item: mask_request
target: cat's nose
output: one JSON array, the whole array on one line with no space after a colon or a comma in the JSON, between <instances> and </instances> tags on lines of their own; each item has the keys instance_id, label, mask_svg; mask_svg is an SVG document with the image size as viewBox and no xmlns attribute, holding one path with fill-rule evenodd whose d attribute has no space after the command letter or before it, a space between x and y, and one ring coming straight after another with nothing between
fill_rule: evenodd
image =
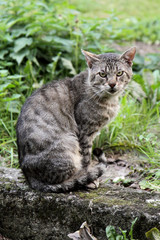
<instances>
[{"instance_id":1,"label":"cat's nose","mask_svg":"<svg viewBox=\"0 0 160 240\"><path fill-rule=\"evenodd\" d=\"M111 82L110 84L109 82L109 86L112 88L114 88L116 84L115 82Z\"/></svg>"}]
</instances>

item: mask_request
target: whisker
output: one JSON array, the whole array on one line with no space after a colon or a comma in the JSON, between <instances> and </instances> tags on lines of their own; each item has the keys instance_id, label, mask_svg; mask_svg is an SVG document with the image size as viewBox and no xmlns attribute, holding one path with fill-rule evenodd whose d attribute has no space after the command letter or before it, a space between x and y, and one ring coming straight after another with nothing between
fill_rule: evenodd
<instances>
[{"instance_id":1,"label":"whisker","mask_svg":"<svg viewBox=\"0 0 160 240\"><path fill-rule=\"evenodd\" d=\"M96 92L86 101L90 101L92 99L96 99L97 96L100 100L100 98L99 94L104 90L100 90Z\"/></svg>"}]
</instances>

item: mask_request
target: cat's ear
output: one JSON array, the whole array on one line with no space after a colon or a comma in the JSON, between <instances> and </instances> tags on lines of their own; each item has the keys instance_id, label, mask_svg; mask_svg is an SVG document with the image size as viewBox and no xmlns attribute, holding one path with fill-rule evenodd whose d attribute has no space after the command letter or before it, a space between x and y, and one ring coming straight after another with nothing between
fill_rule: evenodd
<instances>
[{"instance_id":1,"label":"cat's ear","mask_svg":"<svg viewBox=\"0 0 160 240\"><path fill-rule=\"evenodd\" d=\"M96 62L98 61L99 63L100 59L99 60L98 55L91 53L87 51L81 49L82 52L86 59L87 64L89 68L92 68L92 65Z\"/></svg>"},{"instance_id":2,"label":"cat's ear","mask_svg":"<svg viewBox=\"0 0 160 240\"><path fill-rule=\"evenodd\" d=\"M134 58L136 51L136 47L133 47L129 49L123 53L120 57L120 59L124 59L130 66L132 66L132 62Z\"/></svg>"}]
</instances>

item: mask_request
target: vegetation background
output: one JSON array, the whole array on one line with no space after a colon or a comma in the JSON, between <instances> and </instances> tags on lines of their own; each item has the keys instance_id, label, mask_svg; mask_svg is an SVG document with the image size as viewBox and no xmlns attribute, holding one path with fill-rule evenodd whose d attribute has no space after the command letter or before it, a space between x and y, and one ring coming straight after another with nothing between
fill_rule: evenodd
<instances>
[{"instance_id":1,"label":"vegetation background","mask_svg":"<svg viewBox=\"0 0 160 240\"><path fill-rule=\"evenodd\" d=\"M137 54L133 65L134 75L132 83L121 100L121 110L118 116L101 134L94 142L94 146L100 146L105 150L114 152L117 151L127 150L139 152L145 159L145 164L142 163L143 170L141 173L145 178L140 183L141 188L160 191L160 150L159 146L160 126L160 39L160 0L142 0L138 1L124 0L117 1L101 0L29 0L8 0L0 2L0 77L0 166L18 167L18 162L15 127L20 110L25 100L31 93L35 89L52 80L74 75L87 67L81 52L81 48L97 53L122 50L128 48L133 45L136 45L141 55Z\"/></svg>"}]
</instances>

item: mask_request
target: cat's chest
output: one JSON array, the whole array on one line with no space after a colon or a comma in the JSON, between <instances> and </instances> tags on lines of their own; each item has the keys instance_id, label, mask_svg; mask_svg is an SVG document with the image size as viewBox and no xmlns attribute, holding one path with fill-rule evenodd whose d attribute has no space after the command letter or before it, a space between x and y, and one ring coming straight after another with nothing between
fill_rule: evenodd
<instances>
[{"instance_id":1,"label":"cat's chest","mask_svg":"<svg viewBox=\"0 0 160 240\"><path fill-rule=\"evenodd\" d=\"M116 117L118 113L119 109L119 104L117 103L115 104L108 104L105 106L97 106L97 113L93 118L97 126L96 130L99 131L106 125Z\"/></svg>"},{"instance_id":2,"label":"cat's chest","mask_svg":"<svg viewBox=\"0 0 160 240\"><path fill-rule=\"evenodd\" d=\"M117 114L119 110L119 105L117 101L109 103L101 104L100 103L86 102L85 101L78 107L77 111L78 121L82 127L83 126L88 127L88 129L95 128L95 132L104 126L113 119Z\"/></svg>"},{"instance_id":3,"label":"cat's chest","mask_svg":"<svg viewBox=\"0 0 160 240\"><path fill-rule=\"evenodd\" d=\"M101 105L96 106L95 105L93 109L90 109L90 113L87 117L86 122L86 124L84 124L84 128L87 129L88 135L91 142L93 141L93 140L96 136L101 130L104 127L111 121L116 117L119 110L119 104L109 104L106 106L99 106Z\"/></svg>"},{"instance_id":4,"label":"cat's chest","mask_svg":"<svg viewBox=\"0 0 160 240\"><path fill-rule=\"evenodd\" d=\"M116 116L119 110L119 104L117 103L110 103L112 104L107 104L107 106L101 109L100 110L102 118L103 121L103 119L109 122L110 121Z\"/></svg>"}]
</instances>

